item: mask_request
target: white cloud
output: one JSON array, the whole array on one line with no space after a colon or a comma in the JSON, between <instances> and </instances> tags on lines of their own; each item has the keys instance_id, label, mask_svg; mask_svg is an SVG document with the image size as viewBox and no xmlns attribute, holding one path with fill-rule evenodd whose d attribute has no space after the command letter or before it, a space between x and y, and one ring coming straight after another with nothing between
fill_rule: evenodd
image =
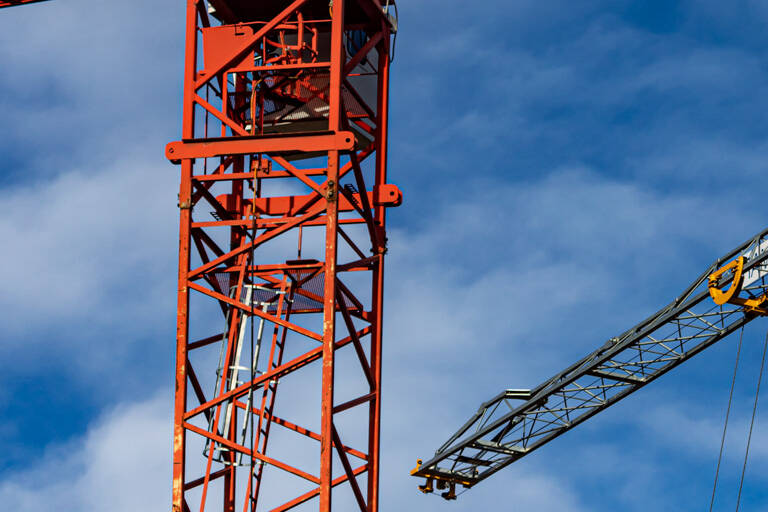
<instances>
[{"instance_id":1,"label":"white cloud","mask_svg":"<svg viewBox=\"0 0 768 512\"><path fill-rule=\"evenodd\" d=\"M183 8L172 4L143 0L124 5L107 2L94 3L83 0L70 0L5 10L0 21L0 55L6 71L0 79L0 83L7 95L4 102L5 121L12 120L15 132L44 145L50 139L75 141L76 150L87 146L92 150L113 136L111 147L115 148L120 139L133 134L155 131L158 121L164 128L177 126L174 115L180 105L176 94L181 74L183 34ZM86 132L91 138L81 138Z\"/></svg>"},{"instance_id":2,"label":"white cloud","mask_svg":"<svg viewBox=\"0 0 768 512\"><path fill-rule=\"evenodd\" d=\"M705 458L709 462L718 454L715 450L719 445L721 439L725 414L725 404L718 403L719 407L710 413L690 410L685 404L665 405L649 412L640 420L659 440L676 450L684 450L688 456ZM733 409L729 419L724 456L734 462L743 461L750 424L750 406L751 398L742 401L740 410ZM763 479L768 478L765 470L768 466L765 462L768 451L768 434L759 426L761 421L757 418L750 446L750 457L753 465L757 464L762 470L758 475Z\"/></svg>"},{"instance_id":3,"label":"white cloud","mask_svg":"<svg viewBox=\"0 0 768 512\"><path fill-rule=\"evenodd\" d=\"M4 134L0 146L5 158L2 169L0 231L4 252L0 294L4 340L2 352L17 351L22 341L30 353L44 345L50 354L63 352L69 364L100 362L95 367L114 366L136 338L157 334L163 324L172 332L175 270L178 170L163 159L163 144L176 135L180 102L175 84L179 84L182 36L178 7L162 2L143 1L126 4L72 0L4 9L0 21L0 59L5 67L0 82ZM102 341L120 339L105 355Z\"/></svg>"},{"instance_id":4,"label":"white cloud","mask_svg":"<svg viewBox=\"0 0 768 512\"><path fill-rule=\"evenodd\" d=\"M433 361L453 360L446 352L472 353L472 361L480 365L498 360L497 352L508 354L537 349L536 365L541 364L542 349L573 354L572 348L563 348L563 330L567 325L603 333L604 340L666 304L693 280L707 263L728 250L730 245L752 234L742 227L727 240L711 240L711 232L720 232L734 220L729 213L710 211L705 199L694 195L671 195L634 184L602 178L582 168L559 171L532 182L518 183L490 180L466 187L456 200L437 194L435 209L421 228L395 229L391 236L387 308L388 336L397 341L388 347L399 355L416 354L431 366ZM586 332L568 331L572 342L590 348L600 344L600 339L585 339ZM689 257L691 246L703 255ZM610 309L610 319L598 314ZM659 300L659 293L670 294Z\"/></svg>"},{"instance_id":5,"label":"white cloud","mask_svg":"<svg viewBox=\"0 0 768 512\"><path fill-rule=\"evenodd\" d=\"M48 448L39 458L31 461L26 468L4 474L0 484L0 502L6 510L25 512L56 509L71 512L158 510L170 508L171 458L170 440L172 436L171 403L168 393L164 392L143 401L119 404L104 414L91 425L85 435L66 444Z\"/></svg>"},{"instance_id":6,"label":"white cloud","mask_svg":"<svg viewBox=\"0 0 768 512\"><path fill-rule=\"evenodd\" d=\"M81 325L85 320L91 328L125 317L143 317L148 313L147 306L156 307L174 303L172 294L160 293L158 288L172 287L174 270L176 200L174 191L177 177L172 167L158 166L156 162L138 159L130 162L122 160L100 170L86 166L66 172L52 179L0 190L4 213L0 219L0 235L7 249L0 275L4 283L0 296L7 330L18 332L32 325L50 325L66 319Z\"/></svg>"},{"instance_id":7,"label":"white cloud","mask_svg":"<svg viewBox=\"0 0 768 512\"><path fill-rule=\"evenodd\" d=\"M109 510L114 512L168 509L170 505L171 473L171 399L166 391L142 401L119 404L95 420L84 435L65 444L47 448L40 458L31 462L26 468L5 475L0 481L0 501L6 509L21 512L36 512L54 507L71 512L98 512ZM566 510L573 511L582 510L574 492L558 478L536 471L516 475L510 484L505 484L506 495L522 510L535 509L545 511ZM382 479L382 507L412 507L418 503L420 510L439 511L446 506L441 499L421 496L415 488L416 480L395 478L400 469L389 466ZM492 488L487 488L486 492L474 490L484 503L491 504L494 500ZM190 457L196 457L196 453L190 451ZM407 485L392 485L404 481Z\"/></svg>"}]
</instances>

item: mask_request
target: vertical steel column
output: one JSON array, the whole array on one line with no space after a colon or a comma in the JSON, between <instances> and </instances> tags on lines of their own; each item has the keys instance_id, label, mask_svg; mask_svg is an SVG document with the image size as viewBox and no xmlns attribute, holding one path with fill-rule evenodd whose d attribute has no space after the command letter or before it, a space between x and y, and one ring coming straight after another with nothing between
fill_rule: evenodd
<instances>
[{"instance_id":1,"label":"vertical steel column","mask_svg":"<svg viewBox=\"0 0 768 512\"><path fill-rule=\"evenodd\" d=\"M336 295L336 275L338 211L339 151L329 151L325 196L327 202L325 244L325 268L323 330L321 426L320 495L320 511L331 511L333 464L333 427L334 386ZM331 33L331 54L329 98L329 129L337 131L341 130L341 79L343 60L342 38L344 13L344 0L337 0L331 9L332 22Z\"/></svg>"},{"instance_id":2,"label":"vertical steel column","mask_svg":"<svg viewBox=\"0 0 768 512\"><path fill-rule=\"evenodd\" d=\"M177 305L177 331L176 369L174 403L173 485L172 494L173 512L183 512L183 486L185 475L186 432L183 426L183 417L187 404L187 350L189 327L189 290L187 284L187 274L190 264L190 230L192 197L191 192L192 160L184 160L181 165L181 179L178 203L180 210L179 259ZM194 137L194 108L191 100L193 93L190 85L194 82L197 56L197 0L187 0L185 31L185 54L182 133L184 138Z\"/></svg>"},{"instance_id":3,"label":"vertical steel column","mask_svg":"<svg viewBox=\"0 0 768 512\"><path fill-rule=\"evenodd\" d=\"M384 249L375 254L375 262L372 274L372 309L374 313L373 333L371 337L371 364L374 374L375 388L370 389L375 395L369 406L369 455L375 463L370 466L368 482L369 512L378 512L379 472L378 462L380 449L381 401L381 357L383 326ZM383 42L383 51L379 52L378 98L377 111L378 115L377 130L377 139L378 145L376 154L375 183L380 186L387 182L387 142L389 75L389 57L390 53L389 38ZM375 208L375 224L383 230L386 225L386 208L379 206Z\"/></svg>"},{"instance_id":4,"label":"vertical steel column","mask_svg":"<svg viewBox=\"0 0 768 512\"><path fill-rule=\"evenodd\" d=\"M383 274L386 245L386 208L400 205L402 195L396 186L386 183L386 149L390 24L377 0L296 0L280 2L249 2L238 0L188 0L182 140L167 145L166 157L181 166L178 324L174 437L173 512L314 509L324 511L352 506L363 512L378 511ZM367 436L367 447L349 446L351 422L338 416L365 406L368 415L358 432ZM245 342L255 323L273 332L266 362L260 361L254 344ZM343 392L356 397L337 404L334 378L343 369L361 380ZM299 400L308 403L300 420L288 418L292 408L280 406ZM274 428L296 440L267 442ZM317 450L294 449L298 441L316 443ZM333 495L339 485L347 485L354 501L347 504L350 494ZM319 367L319 378L302 371L308 366ZM353 355L351 369L347 359L336 357L340 350Z\"/></svg>"}]
</instances>

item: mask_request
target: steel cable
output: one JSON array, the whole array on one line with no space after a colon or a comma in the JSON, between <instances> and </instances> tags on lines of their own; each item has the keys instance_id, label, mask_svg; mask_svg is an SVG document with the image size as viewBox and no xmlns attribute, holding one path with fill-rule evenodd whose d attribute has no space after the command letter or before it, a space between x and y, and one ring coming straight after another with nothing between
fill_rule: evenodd
<instances>
[{"instance_id":1,"label":"steel cable","mask_svg":"<svg viewBox=\"0 0 768 512\"><path fill-rule=\"evenodd\" d=\"M716 467L716 471L710 503L709 512L712 512L715 498L716 490L725 442L727 429L737 374L739 364L742 345L743 340L744 326L742 326L739 339L732 381L729 394L729 397L721 440L719 454Z\"/></svg>"},{"instance_id":2,"label":"steel cable","mask_svg":"<svg viewBox=\"0 0 768 512\"><path fill-rule=\"evenodd\" d=\"M766 359L766 350L768 350L768 331L766 335L762 355L761 368L760 368L753 407L750 426L742 469L736 507L736 512L738 512L740 504L740 500L742 493L743 485L751 440L759 395L760 388Z\"/></svg>"}]
</instances>

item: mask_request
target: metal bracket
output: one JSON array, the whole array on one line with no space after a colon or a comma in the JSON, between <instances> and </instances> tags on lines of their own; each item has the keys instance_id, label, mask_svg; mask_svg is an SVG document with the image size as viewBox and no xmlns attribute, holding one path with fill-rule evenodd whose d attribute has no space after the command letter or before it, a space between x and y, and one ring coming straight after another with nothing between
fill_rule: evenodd
<instances>
[{"instance_id":1,"label":"metal bracket","mask_svg":"<svg viewBox=\"0 0 768 512\"><path fill-rule=\"evenodd\" d=\"M455 491L457 483L467 488L471 487L474 483L468 480L456 477L449 477L439 473L435 473L428 470L422 471L422 459L417 459L417 466L411 471L411 475L424 476L426 480L424 485L419 485L418 488L422 493L429 494L433 492L435 487L439 490L449 489L445 492L441 493L442 497L447 500L455 500L457 496ZM425 473L420 475L417 473Z\"/></svg>"},{"instance_id":2,"label":"metal bracket","mask_svg":"<svg viewBox=\"0 0 768 512\"><path fill-rule=\"evenodd\" d=\"M743 287L744 277L743 272L745 257L740 256L714 272L708 277L708 291L715 304L719 305L723 305L727 303L742 306L745 312L764 316L768 316L768 292L757 297L743 298L738 296ZM732 272L732 279L730 285L727 290L721 290L718 284L722 276L728 272Z\"/></svg>"}]
</instances>

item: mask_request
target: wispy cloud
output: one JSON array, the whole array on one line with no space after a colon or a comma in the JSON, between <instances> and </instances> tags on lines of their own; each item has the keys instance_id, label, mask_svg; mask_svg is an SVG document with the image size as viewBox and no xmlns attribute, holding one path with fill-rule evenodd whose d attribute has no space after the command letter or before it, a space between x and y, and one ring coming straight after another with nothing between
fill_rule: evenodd
<instances>
[{"instance_id":1,"label":"wispy cloud","mask_svg":"<svg viewBox=\"0 0 768 512\"><path fill-rule=\"evenodd\" d=\"M65 444L49 447L27 464L26 468L4 476L0 483L0 500L7 509L21 512L47 510L53 507L74 512L105 510L123 511L150 510L167 507L170 500L170 454L168 441L171 437L170 396L166 391L149 399L120 404L104 412L89 428L85 435Z\"/></svg>"}]
</instances>

